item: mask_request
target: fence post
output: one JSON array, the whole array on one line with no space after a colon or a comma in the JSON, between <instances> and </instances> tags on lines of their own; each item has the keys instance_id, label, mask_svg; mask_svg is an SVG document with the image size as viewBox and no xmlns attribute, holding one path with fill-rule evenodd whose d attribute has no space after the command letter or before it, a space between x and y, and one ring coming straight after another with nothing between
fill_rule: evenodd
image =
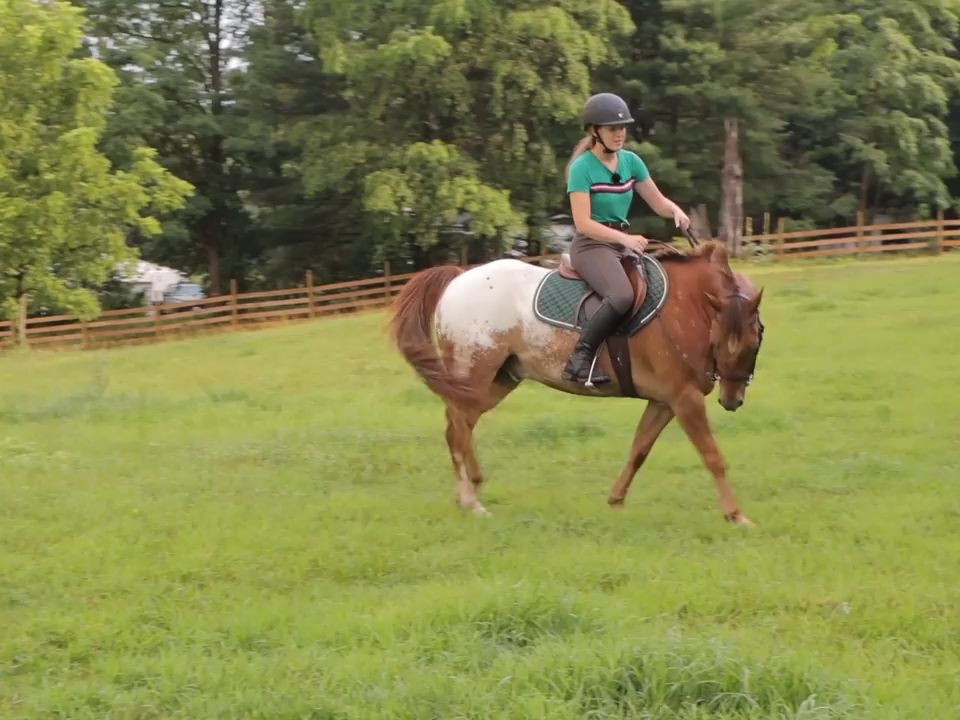
<instances>
[{"instance_id":1,"label":"fence post","mask_svg":"<svg viewBox=\"0 0 960 720\"><path fill-rule=\"evenodd\" d=\"M312 269L306 269L306 289L308 300L308 317L312 318L315 316L314 293L314 277Z\"/></svg>"},{"instance_id":2,"label":"fence post","mask_svg":"<svg viewBox=\"0 0 960 720\"><path fill-rule=\"evenodd\" d=\"M937 214L936 235L936 239L934 247L934 254L938 254L942 253L945 236L945 231L944 210L939 207Z\"/></svg>"},{"instance_id":3,"label":"fence post","mask_svg":"<svg viewBox=\"0 0 960 720\"><path fill-rule=\"evenodd\" d=\"M163 334L162 323L162 311L161 313L162 303L154 303L151 305L154 321L154 335L159 338Z\"/></svg>"},{"instance_id":4,"label":"fence post","mask_svg":"<svg viewBox=\"0 0 960 720\"><path fill-rule=\"evenodd\" d=\"M467 248L466 244L462 244L460 252L460 266L465 269L468 263L468 255Z\"/></svg>"},{"instance_id":5,"label":"fence post","mask_svg":"<svg viewBox=\"0 0 960 720\"><path fill-rule=\"evenodd\" d=\"M778 219L778 224L776 241L776 252L775 254L778 259L782 259L785 255L785 240L784 236L785 232L785 218L781 216Z\"/></svg>"},{"instance_id":6,"label":"fence post","mask_svg":"<svg viewBox=\"0 0 960 720\"><path fill-rule=\"evenodd\" d=\"M856 220L857 254L859 256L863 254L866 250L866 239L864 227L865 225L865 214L863 210L857 210Z\"/></svg>"},{"instance_id":7,"label":"fence post","mask_svg":"<svg viewBox=\"0 0 960 720\"><path fill-rule=\"evenodd\" d=\"M80 319L80 323L82 336L82 348L87 350L89 343L89 338L87 325L86 320Z\"/></svg>"},{"instance_id":8,"label":"fence post","mask_svg":"<svg viewBox=\"0 0 960 720\"><path fill-rule=\"evenodd\" d=\"M384 260L384 283L386 296L385 297L385 305L389 305L391 300L391 270L389 260ZM359 309L355 307L355 311Z\"/></svg>"},{"instance_id":9,"label":"fence post","mask_svg":"<svg viewBox=\"0 0 960 720\"><path fill-rule=\"evenodd\" d=\"M232 328L238 326L238 287L237 280L231 277L230 282L230 293L231 323Z\"/></svg>"}]
</instances>

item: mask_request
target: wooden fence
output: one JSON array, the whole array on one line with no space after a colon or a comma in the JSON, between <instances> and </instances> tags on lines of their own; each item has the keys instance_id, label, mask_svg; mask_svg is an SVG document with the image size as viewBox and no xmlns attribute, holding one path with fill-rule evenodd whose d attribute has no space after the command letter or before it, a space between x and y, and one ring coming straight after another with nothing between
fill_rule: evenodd
<instances>
[{"instance_id":1,"label":"wooden fence","mask_svg":"<svg viewBox=\"0 0 960 720\"><path fill-rule=\"evenodd\" d=\"M380 308L388 304L413 273L392 275L387 262L382 277L348 281L316 286L308 270L303 287L245 293L237 293L236 281L231 281L231 293L197 301L106 311L94 320L84 321L69 315L31 317L26 322L24 343L35 348L66 347L88 348L154 342L210 332L258 327ZM744 236L744 252L759 248L776 260L842 255L866 256L871 254L906 251L936 253L960 246L960 220L944 220L942 212L936 220L875 225L857 225L829 229L785 232L782 220L776 233ZM0 349L12 347L18 341L14 323L0 321ZM547 264L556 262L560 257L556 254L522 258L526 262Z\"/></svg>"},{"instance_id":2,"label":"wooden fence","mask_svg":"<svg viewBox=\"0 0 960 720\"><path fill-rule=\"evenodd\" d=\"M936 254L953 247L960 247L960 220L945 220L941 211L936 220L866 225L859 221L857 225L821 230L808 230L785 232L782 218L777 233L748 236L743 239L747 245L753 243L771 248L776 259L849 255L861 256L878 253L913 251L924 251Z\"/></svg>"}]
</instances>

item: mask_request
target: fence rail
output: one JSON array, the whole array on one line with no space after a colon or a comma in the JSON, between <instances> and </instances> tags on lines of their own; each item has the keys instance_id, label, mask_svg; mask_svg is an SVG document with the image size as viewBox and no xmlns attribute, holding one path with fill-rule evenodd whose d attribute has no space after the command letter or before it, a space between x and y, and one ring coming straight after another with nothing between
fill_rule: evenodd
<instances>
[{"instance_id":1,"label":"fence rail","mask_svg":"<svg viewBox=\"0 0 960 720\"><path fill-rule=\"evenodd\" d=\"M22 341L32 347L92 348L155 342L205 333L259 327L380 308L387 305L414 273L392 275L386 262L383 276L321 285L314 285L312 274L308 270L303 287L239 293L235 281L231 281L231 293L189 302L104 311L96 319L87 321L68 315L31 317L26 320ZM941 212L935 220L871 225L862 224L819 230L784 231L783 220L775 233L748 235L743 238L744 248L763 248L775 261L846 255L866 257L878 253L920 251L937 254L960 245L960 220L945 220ZM0 350L12 347L19 341L16 323L0 320ZM559 254L520 258L528 263L557 263Z\"/></svg>"}]
</instances>

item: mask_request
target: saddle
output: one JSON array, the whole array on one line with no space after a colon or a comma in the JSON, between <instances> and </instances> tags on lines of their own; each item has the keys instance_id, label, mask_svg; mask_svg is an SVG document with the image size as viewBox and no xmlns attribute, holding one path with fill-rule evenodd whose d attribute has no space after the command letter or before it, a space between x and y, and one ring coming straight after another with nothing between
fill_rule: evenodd
<instances>
[{"instance_id":1,"label":"saddle","mask_svg":"<svg viewBox=\"0 0 960 720\"><path fill-rule=\"evenodd\" d=\"M645 274L640 267L640 257L632 253L627 253L621 259L621 264L631 284L634 294L634 301L626 317L632 317L640 308L643 304L647 294L647 284ZM569 280L579 280L585 282L582 277L573 267L569 253L562 253L558 271L560 276ZM588 292L582 298L574 317L578 317L580 313L580 307L592 295Z\"/></svg>"},{"instance_id":2,"label":"saddle","mask_svg":"<svg viewBox=\"0 0 960 720\"><path fill-rule=\"evenodd\" d=\"M668 279L665 271L658 261L650 255L638 256L630 252L620 260L634 291L634 303L621 324L605 341L623 395L637 397L637 392L632 382L628 338L647 325L661 310L666 300L668 289ZM534 312L539 319L549 324L579 331L600 305L602 300L572 266L569 255L564 252L558 269L545 275L534 296Z\"/></svg>"}]
</instances>

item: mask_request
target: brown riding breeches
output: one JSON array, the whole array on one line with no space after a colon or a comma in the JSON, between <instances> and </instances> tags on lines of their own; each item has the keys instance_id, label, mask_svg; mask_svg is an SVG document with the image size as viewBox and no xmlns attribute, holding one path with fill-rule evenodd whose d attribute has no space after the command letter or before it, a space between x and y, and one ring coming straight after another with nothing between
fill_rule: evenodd
<instances>
[{"instance_id":1,"label":"brown riding breeches","mask_svg":"<svg viewBox=\"0 0 960 720\"><path fill-rule=\"evenodd\" d=\"M574 268L598 295L605 300L618 312L622 315L630 310L634 300L634 290L621 263L624 252L623 246L595 240L577 232L569 250L571 262Z\"/></svg>"}]
</instances>

